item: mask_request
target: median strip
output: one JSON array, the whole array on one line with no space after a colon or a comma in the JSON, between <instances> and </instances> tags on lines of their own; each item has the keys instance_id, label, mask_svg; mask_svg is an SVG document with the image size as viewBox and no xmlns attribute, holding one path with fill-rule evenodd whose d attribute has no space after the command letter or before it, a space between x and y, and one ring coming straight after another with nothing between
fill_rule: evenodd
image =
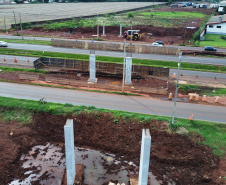
<instances>
[{"instance_id":1,"label":"median strip","mask_svg":"<svg viewBox=\"0 0 226 185\"><path fill-rule=\"evenodd\" d=\"M40 51L25 50L11 49L4 48L0 50L0 54L7 55L27 56L40 57L60 58L67 59L82 60L89 61L89 56L90 55L65 53ZM181 65L181 69L184 70L191 70L202 71L217 72L226 73L226 66L220 66L212 65L200 64L182 63ZM142 65L158 67L164 67L173 69L177 69L178 67L178 62L164 61L155 60L137 59L133 59L133 64L136 65ZM100 56L96 56L96 61L100 62L119 63L123 63L123 58L121 57L114 57Z\"/></svg>"}]
</instances>

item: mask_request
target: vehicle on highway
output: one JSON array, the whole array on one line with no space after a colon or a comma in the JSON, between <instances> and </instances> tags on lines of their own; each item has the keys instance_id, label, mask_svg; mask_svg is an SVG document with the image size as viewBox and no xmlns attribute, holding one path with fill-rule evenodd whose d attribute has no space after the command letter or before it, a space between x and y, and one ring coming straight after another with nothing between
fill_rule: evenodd
<instances>
[{"instance_id":1,"label":"vehicle on highway","mask_svg":"<svg viewBox=\"0 0 226 185\"><path fill-rule=\"evenodd\" d=\"M158 46L162 47L163 45L156 42L154 42L153 41L152 46Z\"/></svg>"},{"instance_id":2,"label":"vehicle on highway","mask_svg":"<svg viewBox=\"0 0 226 185\"><path fill-rule=\"evenodd\" d=\"M217 51L217 49L212 47L213 46L206 46L205 49L205 51Z\"/></svg>"},{"instance_id":3,"label":"vehicle on highway","mask_svg":"<svg viewBox=\"0 0 226 185\"><path fill-rule=\"evenodd\" d=\"M8 46L7 42L1 41L0 42L0 47L8 47Z\"/></svg>"},{"instance_id":4,"label":"vehicle on highway","mask_svg":"<svg viewBox=\"0 0 226 185\"><path fill-rule=\"evenodd\" d=\"M162 41L155 41L155 42L160 44L163 45L164 45L164 42Z\"/></svg>"}]
</instances>

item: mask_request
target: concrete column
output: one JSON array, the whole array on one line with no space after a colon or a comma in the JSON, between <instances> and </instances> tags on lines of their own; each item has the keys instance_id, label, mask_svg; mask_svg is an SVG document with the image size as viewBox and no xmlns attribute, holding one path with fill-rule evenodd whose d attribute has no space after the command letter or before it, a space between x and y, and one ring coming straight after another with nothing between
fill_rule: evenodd
<instances>
[{"instance_id":1,"label":"concrete column","mask_svg":"<svg viewBox=\"0 0 226 185\"><path fill-rule=\"evenodd\" d=\"M130 85L131 83L131 77L132 73L131 75L132 71L132 57L126 57L126 68L125 83L126 85Z\"/></svg>"},{"instance_id":2,"label":"concrete column","mask_svg":"<svg viewBox=\"0 0 226 185\"><path fill-rule=\"evenodd\" d=\"M67 181L67 185L73 185L74 183L75 176L76 171L75 166L75 159L74 142L74 134L73 123L73 119L67 119L66 123L64 127L65 144L66 160L66 165Z\"/></svg>"},{"instance_id":3,"label":"concrete column","mask_svg":"<svg viewBox=\"0 0 226 185\"><path fill-rule=\"evenodd\" d=\"M120 37L122 37L122 24L120 24Z\"/></svg>"},{"instance_id":4,"label":"concrete column","mask_svg":"<svg viewBox=\"0 0 226 185\"><path fill-rule=\"evenodd\" d=\"M140 161L139 176L139 180L138 185L147 185L148 181L149 164L150 158L151 141L151 137L149 129L142 129L142 139L141 148Z\"/></svg>"},{"instance_id":5,"label":"concrete column","mask_svg":"<svg viewBox=\"0 0 226 185\"><path fill-rule=\"evenodd\" d=\"M105 24L103 22L103 36L105 36Z\"/></svg>"},{"instance_id":6,"label":"concrete column","mask_svg":"<svg viewBox=\"0 0 226 185\"><path fill-rule=\"evenodd\" d=\"M96 82L96 65L95 58L95 54L90 54L90 77L89 81L92 82Z\"/></svg>"}]
</instances>

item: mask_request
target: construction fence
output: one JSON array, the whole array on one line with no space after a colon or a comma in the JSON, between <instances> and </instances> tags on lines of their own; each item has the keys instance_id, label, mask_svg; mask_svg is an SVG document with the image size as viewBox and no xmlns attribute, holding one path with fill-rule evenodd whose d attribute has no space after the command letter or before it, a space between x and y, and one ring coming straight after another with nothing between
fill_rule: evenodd
<instances>
[{"instance_id":1,"label":"construction fence","mask_svg":"<svg viewBox=\"0 0 226 185\"><path fill-rule=\"evenodd\" d=\"M124 49L124 44L122 43L110 43L100 42L84 41L78 40L80 41L75 40L57 39L52 39L51 41L51 45L57 47L77 48L80 49L96 50L111 51L123 51ZM172 55L179 55L180 51L180 49L175 47L160 47L145 45L139 44L135 44L129 45L131 44L126 44L126 52L133 53L142 53L153 54Z\"/></svg>"},{"instance_id":2,"label":"construction fence","mask_svg":"<svg viewBox=\"0 0 226 185\"><path fill-rule=\"evenodd\" d=\"M34 65L35 69L43 69L43 68L47 69L51 69L51 67L62 69L62 68L68 70L74 70L80 72L89 72L89 61L73 60L68 59L48 58L42 57L35 61L34 60ZM169 68L159 67L148 66L138 65L132 65L132 77L141 76L154 76L165 77L169 77ZM122 76L123 72L123 64L117 63L97 62L96 63L96 73L100 73L114 75Z\"/></svg>"}]
</instances>

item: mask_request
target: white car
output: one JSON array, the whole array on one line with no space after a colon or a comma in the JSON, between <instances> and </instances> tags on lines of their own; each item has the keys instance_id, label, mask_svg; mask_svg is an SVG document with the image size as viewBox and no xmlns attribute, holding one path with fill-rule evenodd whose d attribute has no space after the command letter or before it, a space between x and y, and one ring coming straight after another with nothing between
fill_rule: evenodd
<instances>
[{"instance_id":1,"label":"white car","mask_svg":"<svg viewBox=\"0 0 226 185\"><path fill-rule=\"evenodd\" d=\"M0 42L0 47L7 47L8 46L7 42L1 41Z\"/></svg>"},{"instance_id":2,"label":"white car","mask_svg":"<svg viewBox=\"0 0 226 185\"><path fill-rule=\"evenodd\" d=\"M153 41L152 46L158 46L162 47L163 45L156 42L154 42Z\"/></svg>"}]
</instances>

